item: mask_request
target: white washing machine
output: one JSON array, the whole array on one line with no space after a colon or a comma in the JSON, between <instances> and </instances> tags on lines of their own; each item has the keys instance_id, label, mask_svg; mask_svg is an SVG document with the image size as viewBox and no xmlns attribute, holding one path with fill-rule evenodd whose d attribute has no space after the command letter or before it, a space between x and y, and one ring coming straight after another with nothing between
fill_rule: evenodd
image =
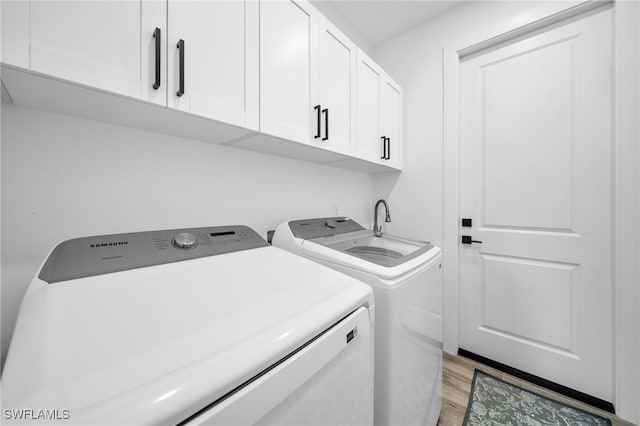
<instances>
[{"instance_id":1,"label":"white washing machine","mask_svg":"<svg viewBox=\"0 0 640 426\"><path fill-rule=\"evenodd\" d=\"M373 424L373 296L370 288L357 280L269 245L257 234L245 225L110 235L75 239L63 242L52 251L33 280L22 303L2 378L3 424L12 424L20 417L28 423L44 424L54 420L62 423L126 425L159 424L276 425L354 425Z\"/></svg>"},{"instance_id":2,"label":"white washing machine","mask_svg":"<svg viewBox=\"0 0 640 426\"><path fill-rule=\"evenodd\" d=\"M274 245L296 253L359 279L372 287L376 303L374 424L379 425L436 425L442 404L442 305L443 301L441 251L437 246L385 235L378 237L351 219L344 217L334 217L289 221L278 226L272 240Z\"/></svg>"}]
</instances>

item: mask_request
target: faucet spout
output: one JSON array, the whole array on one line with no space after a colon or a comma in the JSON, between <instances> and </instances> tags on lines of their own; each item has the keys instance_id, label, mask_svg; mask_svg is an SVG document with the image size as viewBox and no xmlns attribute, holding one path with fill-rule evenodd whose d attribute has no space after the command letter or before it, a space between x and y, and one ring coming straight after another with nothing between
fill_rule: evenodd
<instances>
[{"instance_id":1,"label":"faucet spout","mask_svg":"<svg viewBox=\"0 0 640 426\"><path fill-rule=\"evenodd\" d=\"M382 225L378 225L378 214L379 204L383 204L385 208L385 222L391 222L389 207L387 203L384 199L381 199L376 202L374 209L374 225L373 229L375 237L381 237L383 234L382 229Z\"/></svg>"}]
</instances>

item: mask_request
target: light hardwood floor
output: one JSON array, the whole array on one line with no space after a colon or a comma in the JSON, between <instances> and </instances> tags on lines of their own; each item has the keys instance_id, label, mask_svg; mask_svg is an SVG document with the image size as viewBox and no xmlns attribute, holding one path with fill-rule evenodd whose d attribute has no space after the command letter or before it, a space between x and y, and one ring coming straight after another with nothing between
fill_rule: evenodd
<instances>
[{"instance_id":1,"label":"light hardwood floor","mask_svg":"<svg viewBox=\"0 0 640 426\"><path fill-rule=\"evenodd\" d=\"M630 423L626 422L611 414L565 396L509 375L487 366L460 356L444 353L443 358L443 401L438 426L460 426L463 421L469 396L474 369L476 368L503 380L521 387L555 399L559 401L611 419L613 426L634 426Z\"/></svg>"}]
</instances>

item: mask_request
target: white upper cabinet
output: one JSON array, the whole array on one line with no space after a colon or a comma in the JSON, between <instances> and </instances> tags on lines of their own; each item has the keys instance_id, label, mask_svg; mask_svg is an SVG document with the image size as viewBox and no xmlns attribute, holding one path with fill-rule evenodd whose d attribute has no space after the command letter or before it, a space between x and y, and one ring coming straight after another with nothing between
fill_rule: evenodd
<instances>
[{"instance_id":1,"label":"white upper cabinet","mask_svg":"<svg viewBox=\"0 0 640 426\"><path fill-rule=\"evenodd\" d=\"M346 154L351 154L354 147L356 132L356 103L356 46L324 17L320 16L319 22L318 59L318 96L320 108L320 132L313 136L319 136L320 144L327 149Z\"/></svg>"},{"instance_id":2,"label":"white upper cabinet","mask_svg":"<svg viewBox=\"0 0 640 426\"><path fill-rule=\"evenodd\" d=\"M402 125L402 92L400 86L384 73L381 68L366 55L358 49L357 72L357 107L357 132L356 155L360 158L399 169L401 165Z\"/></svg>"},{"instance_id":3,"label":"white upper cabinet","mask_svg":"<svg viewBox=\"0 0 640 426\"><path fill-rule=\"evenodd\" d=\"M305 0L262 0L260 13L260 131L266 134L322 148L351 156L355 139L355 98L356 46L323 16Z\"/></svg>"},{"instance_id":4,"label":"white upper cabinet","mask_svg":"<svg viewBox=\"0 0 640 426\"><path fill-rule=\"evenodd\" d=\"M31 70L77 83L147 101L257 131L259 124L259 55L259 2L255 1L142 0L138 1L31 1L30 6L30 60L27 65ZM13 53L14 47L25 43L12 42L11 57L20 57ZM14 7L8 10L17 16L20 11Z\"/></svg>"},{"instance_id":5,"label":"white upper cabinet","mask_svg":"<svg viewBox=\"0 0 640 426\"><path fill-rule=\"evenodd\" d=\"M2 80L7 98L19 105L220 143L365 171L384 171L401 168L402 122L402 89L306 0L22 0L0 2L2 25Z\"/></svg>"},{"instance_id":6,"label":"white upper cabinet","mask_svg":"<svg viewBox=\"0 0 640 426\"><path fill-rule=\"evenodd\" d=\"M259 55L259 5L257 1L218 1L168 0L168 107L256 130L259 125L258 95L259 71L258 65Z\"/></svg>"},{"instance_id":7,"label":"white upper cabinet","mask_svg":"<svg viewBox=\"0 0 640 426\"><path fill-rule=\"evenodd\" d=\"M39 72L89 86L120 94L161 104L166 104L166 92L162 89L164 80L162 72L159 90L154 89L156 52L154 35L158 27L161 36L159 54L165 53L164 36L166 32L166 3L156 1L31 1L30 6L30 69Z\"/></svg>"},{"instance_id":8,"label":"white upper cabinet","mask_svg":"<svg viewBox=\"0 0 640 426\"><path fill-rule=\"evenodd\" d=\"M316 92L312 87L312 81L316 81L317 69L316 59L318 18L319 14L308 2L301 0L281 0L277 1L261 1L260 8L260 131L269 135L303 143L310 143L313 136L317 132L316 113L311 105L318 105Z\"/></svg>"}]
</instances>

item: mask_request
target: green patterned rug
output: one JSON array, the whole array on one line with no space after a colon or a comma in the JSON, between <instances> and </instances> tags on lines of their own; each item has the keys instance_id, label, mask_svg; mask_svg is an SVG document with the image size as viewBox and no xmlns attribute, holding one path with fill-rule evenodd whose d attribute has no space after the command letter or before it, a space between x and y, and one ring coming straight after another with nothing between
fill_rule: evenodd
<instances>
[{"instance_id":1,"label":"green patterned rug","mask_svg":"<svg viewBox=\"0 0 640 426\"><path fill-rule=\"evenodd\" d=\"M476 369L474 374L470 396L464 420L463 426L584 426L611 426L610 420L567 405L557 401L500 380Z\"/></svg>"}]
</instances>

